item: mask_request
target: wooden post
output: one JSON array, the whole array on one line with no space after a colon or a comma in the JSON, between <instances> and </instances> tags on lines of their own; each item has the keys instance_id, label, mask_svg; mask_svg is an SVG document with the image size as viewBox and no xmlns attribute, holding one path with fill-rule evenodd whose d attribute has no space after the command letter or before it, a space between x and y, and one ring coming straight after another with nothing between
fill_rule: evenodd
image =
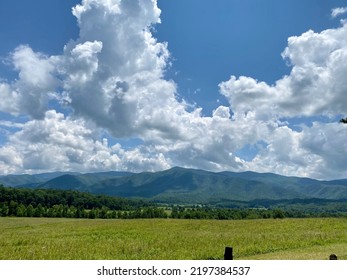
<instances>
[{"instance_id":1,"label":"wooden post","mask_svg":"<svg viewBox=\"0 0 347 280\"><path fill-rule=\"evenodd\" d=\"M224 260L233 260L233 248L231 247L225 247Z\"/></svg>"}]
</instances>

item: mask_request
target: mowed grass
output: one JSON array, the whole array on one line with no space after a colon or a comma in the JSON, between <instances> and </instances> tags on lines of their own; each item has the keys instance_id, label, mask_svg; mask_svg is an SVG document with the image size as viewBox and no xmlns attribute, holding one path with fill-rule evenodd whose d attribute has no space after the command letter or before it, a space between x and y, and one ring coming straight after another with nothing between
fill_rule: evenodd
<instances>
[{"instance_id":1,"label":"mowed grass","mask_svg":"<svg viewBox=\"0 0 347 280\"><path fill-rule=\"evenodd\" d=\"M328 218L320 219L246 220L219 221L213 220L184 220L162 219L124 220L94 220L47 218L0 218L0 259L9 259L14 260L25 259L29 260L48 259L80 260L93 259L105 260L109 259L142 260L158 259L170 260L223 259L224 250L225 246L233 246L235 259L273 259L292 260L307 259L312 260L319 259L323 260L328 258L331 253L335 253L340 259L347 259L347 219Z\"/></svg>"}]
</instances>

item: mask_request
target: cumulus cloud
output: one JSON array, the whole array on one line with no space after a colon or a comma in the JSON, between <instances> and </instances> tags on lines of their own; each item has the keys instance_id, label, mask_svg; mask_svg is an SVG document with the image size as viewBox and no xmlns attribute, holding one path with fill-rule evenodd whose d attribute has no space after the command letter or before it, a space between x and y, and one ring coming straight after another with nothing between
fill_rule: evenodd
<instances>
[{"instance_id":1,"label":"cumulus cloud","mask_svg":"<svg viewBox=\"0 0 347 280\"><path fill-rule=\"evenodd\" d=\"M6 109L8 113L20 113L29 114L33 119L24 126L22 130L12 135L7 146L3 147L3 152L9 149L16 151L21 160L14 163L18 169L29 170L59 167L59 169L97 169L102 167L115 169L158 170L174 165L201 167L217 170L231 166L239 167L239 163L231 152L236 144L232 136L234 132L230 127L231 122L229 108L221 106L215 110L212 117L201 117L201 108L196 108L191 112L187 112L186 103L176 100L176 83L163 78L170 56L166 43L157 42L151 32L153 25L160 22L160 11L155 0L128 1L84 0L81 4L73 8L73 13L76 17L80 28L79 38L70 41L65 47L62 55L48 57L40 53L36 53L28 46L21 46L14 51L11 57L13 65L18 72L19 79L11 84L2 84L1 94L11 97L13 106ZM92 122L95 130L107 130L112 136L120 138L139 137L144 144L126 151L120 148L115 152L105 148L84 128ZM57 100L73 109L73 114L67 120L47 105L50 98ZM72 119L86 120L89 124L83 126ZM92 152L80 147L96 147L100 147ZM227 131L231 135L224 135ZM13 102L18 97L18 102Z\"/></svg>"},{"instance_id":2,"label":"cumulus cloud","mask_svg":"<svg viewBox=\"0 0 347 280\"><path fill-rule=\"evenodd\" d=\"M343 114L347 113L347 105L346 94L347 82L344 78L347 74L347 23L344 23L340 28L327 30L320 33L309 31L299 36L293 36L288 39L288 46L285 50L282 55L292 67L290 75L286 76L279 80L273 85L269 85L264 82L260 82L250 77L238 77L232 76L229 81L224 82L220 84L221 93L227 97L230 102L233 111L240 114L246 114L251 111L260 119L269 119L276 117L317 116L315 115Z\"/></svg>"},{"instance_id":3,"label":"cumulus cloud","mask_svg":"<svg viewBox=\"0 0 347 280\"><path fill-rule=\"evenodd\" d=\"M249 168L261 172L271 171L286 175L291 175L321 179L326 179L347 178L346 166L347 166L345 155L347 151L347 147L345 139L346 135L346 130L337 123L331 123L325 124L315 122L312 127L304 126L301 132L294 131L285 126L274 130L268 140L267 146L261 150L253 160L247 163Z\"/></svg>"},{"instance_id":4,"label":"cumulus cloud","mask_svg":"<svg viewBox=\"0 0 347 280\"><path fill-rule=\"evenodd\" d=\"M166 44L157 42L150 30L152 26L160 21L160 11L157 7L156 1L106 1L84 1L73 9L73 13L77 18L80 29L80 37L74 42L70 42L65 48L65 54L60 61L61 65L60 70L64 78L64 87L70 98L70 103L76 114L94 121L97 125L109 130L115 137L126 137L136 134L142 126L140 120L146 117L146 125L150 125L152 129L158 129L157 125L151 125L150 119L153 111L153 105L171 102L175 91L175 85L171 82L162 79L169 55ZM91 101L95 106L90 106Z\"/></svg>"},{"instance_id":5,"label":"cumulus cloud","mask_svg":"<svg viewBox=\"0 0 347 280\"><path fill-rule=\"evenodd\" d=\"M174 165L209 166L209 169L235 164L235 157L231 154L232 145L231 136L221 135L221 127L226 131L233 133L228 127L231 123L229 108L223 107L217 108L212 118L202 118L201 109L197 108L189 113L184 102L179 102L176 98L176 84L163 78L165 69L168 65L170 56L166 43L160 43L152 36L151 29L153 25L160 22L160 12L155 1L112 1L83 1L81 5L74 7L73 12L77 18L80 28L80 38L66 46L64 60L60 69L68 75L72 72L68 69L74 59L69 56L75 52L76 46L83 46L92 42L102 42L102 48L93 53L92 75L88 75L86 79L77 79L77 84L71 85L71 78L66 79L64 85L76 114L93 121L100 127L107 129L114 137L128 137L133 136L140 137L153 154L167 154ZM91 69L87 65L81 69ZM218 146L218 155L214 154ZM223 164L217 161L223 158ZM80 48L85 51L86 47ZM144 164L148 161L143 159ZM146 149L142 146L140 150Z\"/></svg>"},{"instance_id":6,"label":"cumulus cloud","mask_svg":"<svg viewBox=\"0 0 347 280\"><path fill-rule=\"evenodd\" d=\"M69 170L76 171L84 171L117 170L139 171L143 170L144 166L149 170L159 170L167 168L170 166L165 158L162 154L154 154L150 151L143 148L135 148L128 150L123 149L120 144L108 146L107 139L99 139L99 134L93 129L89 128L87 123L81 119L71 119L53 110L50 110L45 113L45 118L41 120L32 120L24 124L21 130L16 132L10 136L10 140L7 144L0 148L0 165L4 174L13 173L47 171L56 170L65 171Z\"/></svg>"},{"instance_id":7,"label":"cumulus cloud","mask_svg":"<svg viewBox=\"0 0 347 280\"><path fill-rule=\"evenodd\" d=\"M0 81L0 101L1 99L0 106L0 111L12 114L14 115L19 113L20 112L19 105L20 101L20 97L19 93L14 90L8 83L1 83Z\"/></svg>"},{"instance_id":8,"label":"cumulus cloud","mask_svg":"<svg viewBox=\"0 0 347 280\"><path fill-rule=\"evenodd\" d=\"M19 77L13 81L0 81L0 111L16 116L21 115L29 117L28 121L17 126L15 131L8 135L8 141L0 149L0 166L3 173L48 171L55 170L93 171L98 170L127 170L131 171L160 170L176 165L217 171L224 170L241 171L245 170L270 171L288 175L311 176L318 178L347 177L347 162L343 156L347 151L345 143L345 127L338 124L315 123L310 126L302 125L301 131L294 131L286 121L299 116L306 118L321 115L335 116L346 113L347 66L347 23L343 23L339 28L326 30L320 33L309 31L299 36L290 37L282 56L292 68L290 74L280 79L273 85L247 77L232 77L219 85L221 94L226 97L231 105L217 107L210 117L203 116L201 107L187 108L187 104L177 99L177 87L174 81L165 79L165 71L170 64L170 55L167 43L157 41L152 32L156 24L160 23L160 11L155 0L84 0L72 10L80 28L79 37L67 42L61 55L50 56L34 51L28 46L20 46L11 53L10 60ZM109 146L108 136L114 141L133 137L141 140L141 144L126 149L119 144ZM245 147L257 145L258 152L253 159L246 160L236 155ZM2 126L11 126L13 122L2 122Z\"/></svg>"},{"instance_id":9,"label":"cumulus cloud","mask_svg":"<svg viewBox=\"0 0 347 280\"><path fill-rule=\"evenodd\" d=\"M347 149L345 142L346 134L346 128L336 123L314 123L310 128L302 123L302 131L298 132L290 128L288 123L282 121L300 117L307 121L311 118L324 115L330 117L347 114L347 101L346 96L347 84L345 78L347 74L347 24L343 23L341 27L324 31L320 33L309 31L299 36L293 36L288 39L288 45L282 54L283 57L292 68L291 73L280 79L273 85L244 76L238 78L232 75L228 81L220 83L220 91L230 102L235 125L239 126L247 120L251 131L255 131L254 138L258 141L263 141L267 144L265 148L261 149L252 161L243 163L250 169L260 171L270 171L288 175L311 176L317 178L339 178L347 176L346 168L347 164L345 156ZM246 128L242 133L244 143L250 143ZM258 127L262 127L261 132Z\"/></svg>"},{"instance_id":10,"label":"cumulus cloud","mask_svg":"<svg viewBox=\"0 0 347 280\"><path fill-rule=\"evenodd\" d=\"M40 53L36 53L28 46L23 45L18 47L11 53L10 60L18 74L18 79L17 79L11 83L0 83L0 96L3 101L0 106L0 110L14 115L27 114L34 118L43 118L49 100L54 98L54 89L60 84L54 74L55 70L55 66L50 58Z\"/></svg>"}]
</instances>

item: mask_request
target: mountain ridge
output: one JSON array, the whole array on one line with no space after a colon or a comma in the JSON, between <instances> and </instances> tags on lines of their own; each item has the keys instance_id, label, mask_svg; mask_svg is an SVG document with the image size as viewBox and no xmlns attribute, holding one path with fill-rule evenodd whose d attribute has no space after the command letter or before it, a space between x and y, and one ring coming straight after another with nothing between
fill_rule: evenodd
<instances>
[{"instance_id":1,"label":"mountain ridge","mask_svg":"<svg viewBox=\"0 0 347 280\"><path fill-rule=\"evenodd\" d=\"M191 203L202 204L218 203L222 201L249 201L266 199L271 200L296 199L335 199L347 198L347 179L327 181L322 181L309 178L295 177L289 177L272 173L258 173L250 171L242 172L234 172L228 171L216 172L178 167L175 167L164 171L135 173L114 171L90 173L57 173L49 175L40 174L32 175L12 175L0 177L0 183L14 187L23 187L53 189L77 190L91 193L124 197L129 198L141 198L163 203L178 203L187 204Z\"/></svg>"}]
</instances>

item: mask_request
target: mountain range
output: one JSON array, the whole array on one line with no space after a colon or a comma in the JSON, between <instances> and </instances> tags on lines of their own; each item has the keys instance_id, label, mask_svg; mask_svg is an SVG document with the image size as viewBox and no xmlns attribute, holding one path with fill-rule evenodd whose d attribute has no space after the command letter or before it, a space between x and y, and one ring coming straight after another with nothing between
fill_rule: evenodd
<instances>
[{"instance_id":1,"label":"mountain range","mask_svg":"<svg viewBox=\"0 0 347 280\"><path fill-rule=\"evenodd\" d=\"M168 203L226 205L234 201L243 202L262 200L287 200L304 199L343 200L347 201L347 179L328 181L322 181L308 178L290 177L269 173L241 172L213 172L202 170L175 167L165 171L136 173L111 171L112 172L86 173L86 174L66 172L47 173L30 175L14 175L0 176L0 183L6 186L33 188L76 190L96 194L146 199L157 202Z\"/></svg>"}]
</instances>

